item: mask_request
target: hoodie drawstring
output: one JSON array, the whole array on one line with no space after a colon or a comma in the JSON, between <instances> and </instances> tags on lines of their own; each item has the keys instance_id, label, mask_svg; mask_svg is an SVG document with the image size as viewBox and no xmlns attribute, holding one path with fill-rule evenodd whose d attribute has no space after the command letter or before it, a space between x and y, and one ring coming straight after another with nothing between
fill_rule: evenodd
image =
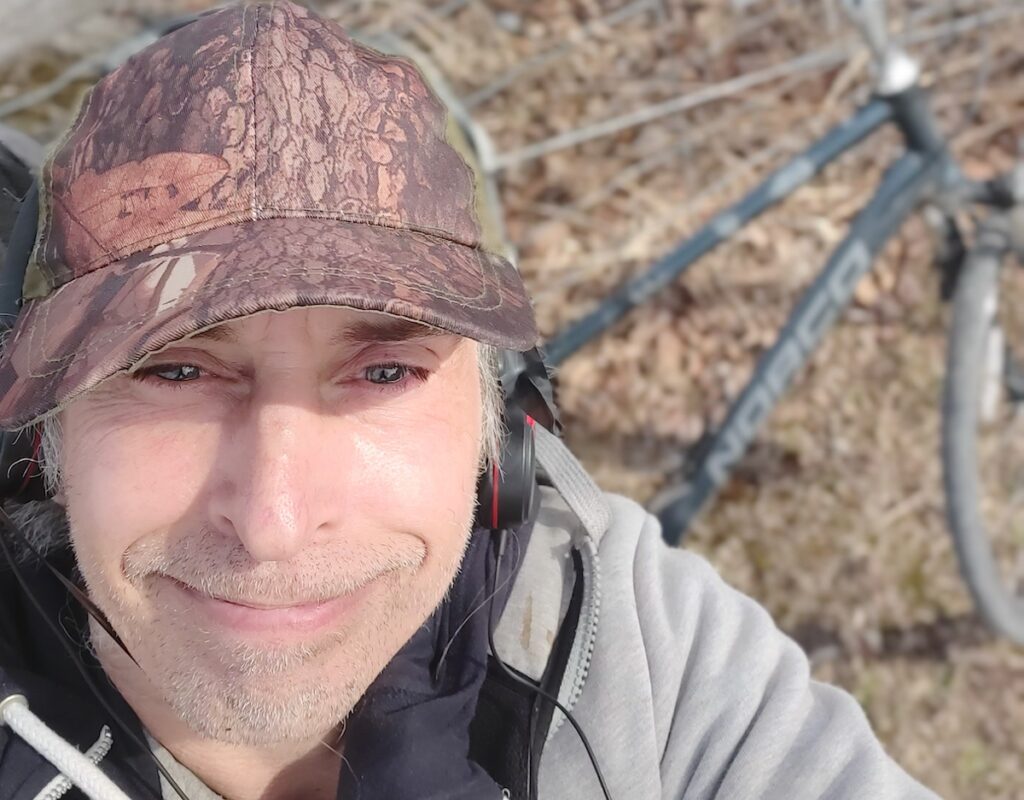
<instances>
[{"instance_id":1,"label":"hoodie drawstring","mask_svg":"<svg viewBox=\"0 0 1024 800\"><path fill-rule=\"evenodd\" d=\"M0 724L6 724L28 744L85 793L92 800L131 800L122 790L86 756L49 727L29 710L26 698L20 694L12 694L0 700Z\"/></svg>"}]
</instances>

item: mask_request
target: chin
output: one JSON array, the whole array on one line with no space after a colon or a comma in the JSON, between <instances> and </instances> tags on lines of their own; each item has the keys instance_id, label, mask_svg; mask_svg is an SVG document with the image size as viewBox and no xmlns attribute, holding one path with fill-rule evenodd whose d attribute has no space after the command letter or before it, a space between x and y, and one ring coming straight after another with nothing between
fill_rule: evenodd
<instances>
[{"instance_id":1,"label":"chin","mask_svg":"<svg viewBox=\"0 0 1024 800\"><path fill-rule=\"evenodd\" d=\"M253 640L198 630L165 629L164 637L153 636L159 625L147 632L148 652L140 652L140 661L167 704L188 727L203 738L239 745L262 746L320 738L344 720L383 668L431 611L387 604L383 609L375 604L350 626L307 640L282 643ZM388 593L385 598L402 597L401 593Z\"/></svg>"},{"instance_id":2,"label":"chin","mask_svg":"<svg viewBox=\"0 0 1024 800\"><path fill-rule=\"evenodd\" d=\"M318 646L316 654L294 647L247 648L243 651L226 646L215 658L192 650L178 650L190 655L169 661L157 656L157 664L146 671L166 702L181 720L200 737L226 743L254 746L318 738L344 720L388 658L357 642L336 642L330 647Z\"/></svg>"},{"instance_id":3,"label":"chin","mask_svg":"<svg viewBox=\"0 0 1024 800\"><path fill-rule=\"evenodd\" d=\"M319 680L280 682L274 687L253 685L244 682L230 683L215 682L205 685L201 681L191 680L185 685L172 687L169 703L185 724L201 737L223 743L250 746L268 746L288 742L303 742L322 737L346 718L370 681L336 680L330 683Z\"/></svg>"}]
</instances>

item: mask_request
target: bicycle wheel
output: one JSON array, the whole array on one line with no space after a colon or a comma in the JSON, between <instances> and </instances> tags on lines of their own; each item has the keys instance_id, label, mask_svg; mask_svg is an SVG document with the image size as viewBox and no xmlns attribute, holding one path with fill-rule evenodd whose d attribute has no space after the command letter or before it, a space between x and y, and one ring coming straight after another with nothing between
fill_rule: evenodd
<instances>
[{"instance_id":1,"label":"bicycle wheel","mask_svg":"<svg viewBox=\"0 0 1024 800\"><path fill-rule=\"evenodd\" d=\"M1024 645L1024 419L1024 288L1024 271L1008 263L1009 241L993 226L986 226L962 267L953 299L953 315L944 388L942 453L948 518L962 574L983 619L997 632Z\"/></svg>"}]
</instances>

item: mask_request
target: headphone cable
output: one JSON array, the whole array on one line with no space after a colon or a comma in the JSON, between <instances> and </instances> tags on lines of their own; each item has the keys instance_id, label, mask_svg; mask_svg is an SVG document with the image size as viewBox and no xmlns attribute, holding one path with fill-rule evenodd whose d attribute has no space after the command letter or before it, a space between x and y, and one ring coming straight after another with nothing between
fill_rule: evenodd
<instances>
[{"instance_id":1,"label":"headphone cable","mask_svg":"<svg viewBox=\"0 0 1024 800\"><path fill-rule=\"evenodd\" d=\"M565 706L554 696L532 682L515 673L503 661L497 651L494 639L494 600L497 590L491 593L489 602L487 631L489 647L498 667L507 678L527 688L532 692L546 700L562 713L574 728L590 760L603 793L605 800L611 800L611 796L597 759L587 737L578 722ZM498 536L493 582L496 587L502 558L504 553L507 533L505 529L497 530Z\"/></svg>"}]
</instances>

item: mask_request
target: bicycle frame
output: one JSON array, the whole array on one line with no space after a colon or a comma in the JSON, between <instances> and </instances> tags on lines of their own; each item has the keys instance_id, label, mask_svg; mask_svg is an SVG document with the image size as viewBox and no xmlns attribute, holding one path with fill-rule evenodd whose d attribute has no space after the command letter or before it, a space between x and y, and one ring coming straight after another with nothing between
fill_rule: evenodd
<instances>
[{"instance_id":1,"label":"bicycle frame","mask_svg":"<svg viewBox=\"0 0 1024 800\"><path fill-rule=\"evenodd\" d=\"M762 356L750 380L730 408L720 428L703 436L689 458L690 467L685 483L671 493L662 493L658 514L666 541L677 544L693 520L721 487L754 438L760 426L852 298L858 280L871 270L877 253L926 196L951 179L958 179L920 88L914 86L894 96L875 99L760 184L750 194L720 214L640 276L629 281L587 315L551 340L547 348L547 361L555 366L680 276L700 258L731 237L768 208L788 197L828 165L887 123L894 122L902 131L909 150L888 168L876 192L798 303L770 349Z\"/></svg>"},{"instance_id":2,"label":"bicycle frame","mask_svg":"<svg viewBox=\"0 0 1024 800\"><path fill-rule=\"evenodd\" d=\"M731 238L751 221L792 194L830 164L892 119L893 107L883 100L875 100L861 109L852 117L832 130L804 152L774 172L745 197L726 210L718 214L693 235L650 267L645 273L629 281L600 303L598 307L551 339L545 347L546 361L556 367L587 343L608 329L634 308L644 303L679 277L700 258Z\"/></svg>"},{"instance_id":3,"label":"bicycle frame","mask_svg":"<svg viewBox=\"0 0 1024 800\"><path fill-rule=\"evenodd\" d=\"M899 159L888 170L876 194L856 219L848 234L802 297L772 347L763 355L746 387L731 407L721 427L709 438L695 462L683 492L664 507L659 514L666 540L677 543L694 518L728 478L734 466L750 445L764 420L781 398L795 374L806 362L852 298L857 283L873 266L876 253L914 210L922 197L937 185L945 165L941 159L910 152Z\"/></svg>"}]
</instances>

